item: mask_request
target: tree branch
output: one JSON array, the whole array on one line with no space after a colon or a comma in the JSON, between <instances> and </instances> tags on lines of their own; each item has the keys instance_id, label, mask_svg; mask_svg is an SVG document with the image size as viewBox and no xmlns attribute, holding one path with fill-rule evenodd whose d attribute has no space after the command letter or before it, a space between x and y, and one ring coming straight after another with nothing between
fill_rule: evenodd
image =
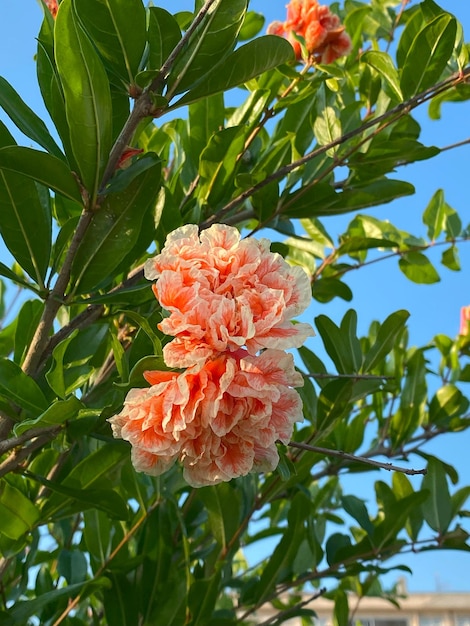
<instances>
[{"instance_id":1,"label":"tree branch","mask_svg":"<svg viewBox=\"0 0 470 626\"><path fill-rule=\"evenodd\" d=\"M281 168L250 188L241 193L213 215L200 224L201 230L220 220L235 209L250 197L273 181L280 180L292 171L307 163L311 160L333 148L342 144L359 135L370 128L378 125L392 117L405 115L433 97L465 81L470 75L470 67L464 70L453 74L448 78L409 99L376 118L372 119L328 144L316 148L302 157Z\"/></svg>"},{"instance_id":2,"label":"tree branch","mask_svg":"<svg viewBox=\"0 0 470 626\"><path fill-rule=\"evenodd\" d=\"M346 452L319 447L299 442L291 441L288 446L302 450L318 453L343 459L350 461L357 462L373 466L382 469L403 473L407 475L425 475L427 472L426 468L418 470L410 468L406 468L388 463L381 462L361 456L357 456Z\"/></svg>"}]
</instances>

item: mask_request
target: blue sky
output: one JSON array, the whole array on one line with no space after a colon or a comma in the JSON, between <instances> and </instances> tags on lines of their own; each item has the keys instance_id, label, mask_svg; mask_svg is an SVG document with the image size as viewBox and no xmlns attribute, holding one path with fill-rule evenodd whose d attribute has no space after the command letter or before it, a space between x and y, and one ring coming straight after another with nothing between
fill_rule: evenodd
<instances>
[{"instance_id":1,"label":"blue sky","mask_svg":"<svg viewBox=\"0 0 470 626\"><path fill-rule=\"evenodd\" d=\"M460 307L470 304L470 243L460 246L461 273L452 272L439 265L441 250L435 250L431 255L441 276L441 282L430 286L416 285L407 281L399 271L395 260L378 263L349 276L347 280L355 295L351 303L336 301L327 305L312 304L312 315L327 314L338 323L348 308L354 307L359 313L359 331L365 333L371 321L377 319L382 320L393 311L403 308L412 312L409 324L411 344L422 345L440 332L453 337L458 333ZM399 177L414 184L416 188L416 195L375 209L370 213L416 235L424 236L427 230L421 223L421 214L437 188L444 189L447 202L458 211L465 225L470 222L468 190L469 182L470 144L457 149L448 151L436 158L404 168L397 173ZM47 115L41 103L35 77L34 55L36 48L35 38L43 15L36 0L16 0L4 3L0 10L0 74L10 82L30 106L41 114L47 122ZM412 566L415 574L407 580L410 590L470 590L470 559L468 555L449 552L423 555L401 560ZM422 143L443 147L468 138L470 134L470 103L446 104L443 108L441 121L429 121L425 108L416 115L423 128ZM467 461L470 444L470 432L459 435L446 437L428 449L456 466L464 484L470 484L470 468ZM286 0L252 0L250 9L265 13L268 22L284 18ZM441 0L440 6L456 15L462 23L467 34L466 39L470 41L470 2L466 0ZM370 483L366 478L357 477L347 482L349 492L364 497L373 498ZM173 12L190 8L192 3L185 0L154 0L157 4ZM348 222L348 216L346 220L326 221L325 224L332 234ZM308 346L318 351L319 338L313 340ZM389 474L385 472L381 480L389 481ZM7 120L0 110L0 119ZM420 478L413 483L418 487Z\"/></svg>"}]
</instances>

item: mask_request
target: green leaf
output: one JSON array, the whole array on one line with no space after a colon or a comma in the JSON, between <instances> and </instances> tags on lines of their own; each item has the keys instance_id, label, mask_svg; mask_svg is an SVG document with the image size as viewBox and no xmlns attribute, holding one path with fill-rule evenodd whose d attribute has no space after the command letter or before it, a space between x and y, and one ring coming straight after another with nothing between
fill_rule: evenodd
<instances>
[{"instance_id":1,"label":"green leaf","mask_svg":"<svg viewBox=\"0 0 470 626\"><path fill-rule=\"evenodd\" d=\"M6 359L0 359L0 395L17 405L34 414L41 414L47 409L48 403L43 393L36 382L22 371L20 367L14 363Z\"/></svg>"},{"instance_id":2,"label":"green leaf","mask_svg":"<svg viewBox=\"0 0 470 626\"><path fill-rule=\"evenodd\" d=\"M264 25L265 21L265 17L260 13L253 11L248 11L245 16L242 27L239 34L238 40L243 41L251 39L259 34Z\"/></svg>"},{"instance_id":3,"label":"green leaf","mask_svg":"<svg viewBox=\"0 0 470 626\"><path fill-rule=\"evenodd\" d=\"M138 71L146 43L146 18L144 6L141 0L75 0L75 8L91 39L96 46L105 63L127 84L133 83L134 78Z\"/></svg>"},{"instance_id":4,"label":"green leaf","mask_svg":"<svg viewBox=\"0 0 470 626\"><path fill-rule=\"evenodd\" d=\"M13 88L4 78L0 77L0 105L22 133L23 133L53 155L63 160L64 155L51 136L44 123L23 101L18 94Z\"/></svg>"},{"instance_id":5,"label":"green leaf","mask_svg":"<svg viewBox=\"0 0 470 626\"><path fill-rule=\"evenodd\" d=\"M385 204L397 198L414 194L415 190L412 184L402 181L383 178L365 185L357 186L351 189L338 193L328 184L322 183L295 192L289 195L282 210L288 217L307 218L335 215L356 211L360 209Z\"/></svg>"},{"instance_id":6,"label":"green leaf","mask_svg":"<svg viewBox=\"0 0 470 626\"><path fill-rule=\"evenodd\" d=\"M386 82L390 87L392 91L397 97L399 101L403 100L397 69L395 67L389 54L385 52L373 50L370 50L361 56L361 60L369 65L379 72Z\"/></svg>"},{"instance_id":7,"label":"green leaf","mask_svg":"<svg viewBox=\"0 0 470 626\"><path fill-rule=\"evenodd\" d=\"M352 301L353 295L352 290L344 283L339 279L324 277L314 281L312 285L312 297L321 303L325 303L329 302L336 297L339 297L348 302Z\"/></svg>"},{"instance_id":8,"label":"green leaf","mask_svg":"<svg viewBox=\"0 0 470 626\"><path fill-rule=\"evenodd\" d=\"M337 590L335 593L334 616L334 622L335 626L346 626L350 623L349 616L348 598L346 593L342 590Z\"/></svg>"},{"instance_id":9,"label":"green leaf","mask_svg":"<svg viewBox=\"0 0 470 626\"><path fill-rule=\"evenodd\" d=\"M15 624L27 624L30 617L37 616L46 607L51 603L57 603L58 600L64 598L71 598L78 595L83 599L95 591L108 587L111 583L107 577L100 577L88 582L82 582L58 588L27 601L18 601L7 613L12 617Z\"/></svg>"},{"instance_id":10,"label":"green leaf","mask_svg":"<svg viewBox=\"0 0 470 626\"><path fill-rule=\"evenodd\" d=\"M452 504L447 482L445 469L437 459L429 459L427 469L427 473L424 477L422 482L421 489L429 491L429 496L422 505L422 509L425 520L434 531L443 533L447 530L452 519Z\"/></svg>"},{"instance_id":11,"label":"green leaf","mask_svg":"<svg viewBox=\"0 0 470 626\"><path fill-rule=\"evenodd\" d=\"M29 420L25 420L15 425L14 430L15 435L17 436L30 429L40 426L49 426L57 424L62 424L71 419L73 419L84 406L76 397L73 396L64 401L60 400L52 404L42 413L37 418Z\"/></svg>"},{"instance_id":12,"label":"green leaf","mask_svg":"<svg viewBox=\"0 0 470 626\"><path fill-rule=\"evenodd\" d=\"M211 531L215 539L220 545L222 550L225 551L228 543L239 528L241 508L240 497L240 492L233 489L231 485L225 483L201 489L197 492L203 501L208 514Z\"/></svg>"},{"instance_id":13,"label":"green leaf","mask_svg":"<svg viewBox=\"0 0 470 626\"><path fill-rule=\"evenodd\" d=\"M169 12L162 8L158 7L149 7L149 20L148 33L149 49L148 68L159 71L162 66L181 38L181 33L179 25L173 16Z\"/></svg>"},{"instance_id":14,"label":"green leaf","mask_svg":"<svg viewBox=\"0 0 470 626\"><path fill-rule=\"evenodd\" d=\"M75 256L71 272L72 288L77 293L91 292L96 289L104 282L111 279L113 271L132 248L138 239L143 218L155 201L161 182L161 167L158 157L152 153L147 153L139 161L144 161L149 167L133 179L131 183L121 192L111 193L105 197L100 210L96 212Z\"/></svg>"},{"instance_id":15,"label":"green leaf","mask_svg":"<svg viewBox=\"0 0 470 626\"><path fill-rule=\"evenodd\" d=\"M284 530L283 536L263 570L260 579L256 584L255 597L256 601L260 604L273 589L279 580L282 572L290 568L294 560L298 550L304 538L304 533L303 522L310 512L310 504L306 495L299 491L294 497L292 501L288 517L288 525Z\"/></svg>"},{"instance_id":16,"label":"green leaf","mask_svg":"<svg viewBox=\"0 0 470 626\"><path fill-rule=\"evenodd\" d=\"M432 400L429 407L429 419L432 424L447 426L451 418L466 410L468 402L458 388L451 384L448 384L438 389Z\"/></svg>"},{"instance_id":17,"label":"green leaf","mask_svg":"<svg viewBox=\"0 0 470 626\"><path fill-rule=\"evenodd\" d=\"M370 535L373 531L373 526L366 507L363 501L355 496L351 495L346 495L341 498L341 500L344 510L359 523L361 527Z\"/></svg>"},{"instance_id":18,"label":"green leaf","mask_svg":"<svg viewBox=\"0 0 470 626\"><path fill-rule=\"evenodd\" d=\"M0 148L0 170L14 172L31 178L70 199L80 203L82 202L79 186L74 176L68 167L63 161L49 154L25 147L17 146Z\"/></svg>"},{"instance_id":19,"label":"green leaf","mask_svg":"<svg viewBox=\"0 0 470 626\"><path fill-rule=\"evenodd\" d=\"M362 358L360 347L356 334L357 315L352 309L346 313L340 328L335 325L334 322L324 315L319 316L315 318L315 324L321 336L326 350L336 367L339 373L346 374L354 373L359 370Z\"/></svg>"},{"instance_id":20,"label":"green leaf","mask_svg":"<svg viewBox=\"0 0 470 626\"><path fill-rule=\"evenodd\" d=\"M412 43L405 60L400 83L404 98L408 99L420 92L434 85L440 78L454 49L457 27L457 21L449 14L445 14L436 17L417 34Z\"/></svg>"},{"instance_id":21,"label":"green leaf","mask_svg":"<svg viewBox=\"0 0 470 626\"><path fill-rule=\"evenodd\" d=\"M399 472L395 472L392 477L393 491L397 498L398 501L414 493L414 491L410 481L406 475ZM418 541L419 532L423 524L424 519L420 507L413 507L410 512L409 517L406 523L406 530L412 541Z\"/></svg>"},{"instance_id":22,"label":"green leaf","mask_svg":"<svg viewBox=\"0 0 470 626\"><path fill-rule=\"evenodd\" d=\"M248 4L247 0L221 0L217 3L213 4L190 38L189 43L177 60L170 74L168 81L169 91L174 95L188 90L200 82L205 82L206 76L235 46L236 39L242 25Z\"/></svg>"},{"instance_id":23,"label":"green leaf","mask_svg":"<svg viewBox=\"0 0 470 626\"><path fill-rule=\"evenodd\" d=\"M16 540L20 539L24 534L32 530L40 516L40 512L32 502L19 490L12 486L7 481L2 481L0 488L0 532L4 534L11 539Z\"/></svg>"},{"instance_id":24,"label":"green leaf","mask_svg":"<svg viewBox=\"0 0 470 626\"><path fill-rule=\"evenodd\" d=\"M204 77L200 84L193 88L172 106L174 107L185 105L212 94L230 89L246 82L252 78L256 78L261 74L291 60L293 56L292 46L285 40L279 37L267 35L256 39L242 46L236 50Z\"/></svg>"},{"instance_id":25,"label":"green leaf","mask_svg":"<svg viewBox=\"0 0 470 626\"><path fill-rule=\"evenodd\" d=\"M4 171L0 170L0 231L5 244L21 267L41 286L47 269L50 256L52 230L50 205L41 201L38 189L33 181L15 172ZM5 126L0 122L0 146L14 145L15 141Z\"/></svg>"},{"instance_id":26,"label":"green leaf","mask_svg":"<svg viewBox=\"0 0 470 626\"><path fill-rule=\"evenodd\" d=\"M408 311L400 310L391 314L381 325L378 331L376 339L373 345L365 357L362 369L362 372L366 373L374 370L392 349L397 338L403 330L410 315Z\"/></svg>"},{"instance_id":27,"label":"green leaf","mask_svg":"<svg viewBox=\"0 0 470 626\"><path fill-rule=\"evenodd\" d=\"M420 252L412 251L403 254L399 261L399 268L409 280L418 284L432 284L440 281L440 278L435 268L426 256Z\"/></svg>"},{"instance_id":28,"label":"green leaf","mask_svg":"<svg viewBox=\"0 0 470 626\"><path fill-rule=\"evenodd\" d=\"M445 208L446 205L444 197L444 191L439 188L434 194L426 208L423 214L423 223L428 227L427 234L430 240L433 241L438 238L444 228L446 215Z\"/></svg>"},{"instance_id":29,"label":"green leaf","mask_svg":"<svg viewBox=\"0 0 470 626\"><path fill-rule=\"evenodd\" d=\"M315 116L313 126L315 137L319 145L327 145L334 142L341 137L342 133L339 112L336 106L336 99L332 97L332 94L324 82L317 91L315 102L316 106ZM327 152L328 156L333 156L337 147Z\"/></svg>"},{"instance_id":30,"label":"green leaf","mask_svg":"<svg viewBox=\"0 0 470 626\"><path fill-rule=\"evenodd\" d=\"M65 98L66 114L70 130L70 142L74 157L83 183L93 201L99 185L102 174L107 162L112 141L112 104L109 84L105 70L94 46L88 38L76 14L74 0L63 0L55 23L55 51L58 70Z\"/></svg>"},{"instance_id":31,"label":"green leaf","mask_svg":"<svg viewBox=\"0 0 470 626\"><path fill-rule=\"evenodd\" d=\"M47 486L55 491L44 504L43 515L51 518L60 511L70 505L71 500L76 500L92 507L96 507L114 515L119 519L127 518L127 507L119 494L110 489L110 474L118 471L121 464L129 455L129 446L118 442L111 444L102 446L79 462L66 477L61 484L53 483L49 480ZM47 479L37 477L42 483ZM124 507L126 511L124 516Z\"/></svg>"},{"instance_id":32,"label":"green leaf","mask_svg":"<svg viewBox=\"0 0 470 626\"><path fill-rule=\"evenodd\" d=\"M459 259L458 251L457 246L453 245L443 252L441 258L441 263L446 267L454 271L460 271L461 267Z\"/></svg>"}]
</instances>

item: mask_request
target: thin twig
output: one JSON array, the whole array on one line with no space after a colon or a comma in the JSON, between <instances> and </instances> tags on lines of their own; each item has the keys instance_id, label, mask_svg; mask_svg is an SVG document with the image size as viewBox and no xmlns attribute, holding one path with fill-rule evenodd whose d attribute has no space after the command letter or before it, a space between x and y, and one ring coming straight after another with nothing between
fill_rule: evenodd
<instances>
[{"instance_id":1,"label":"thin twig","mask_svg":"<svg viewBox=\"0 0 470 626\"><path fill-rule=\"evenodd\" d=\"M466 80L470 75L470 67L456 73L444 80L391 109L385 113L362 124L358 128L354 129L328 144L316 148L302 157L279 169L255 185L246 190L233 199L213 215L204 221L201 225L201 229L206 228L215 222L219 221L226 215L230 213L250 197L273 181L282 179L292 171L300 167L320 155L335 147L340 145L361 134L366 130L375 126L398 114L403 115L408 114L410 110L414 109L438 94Z\"/></svg>"},{"instance_id":2,"label":"thin twig","mask_svg":"<svg viewBox=\"0 0 470 626\"><path fill-rule=\"evenodd\" d=\"M318 453L343 459L350 461L357 462L373 466L382 469L403 473L409 475L425 475L427 472L426 468L418 470L410 468L405 468L388 463L381 462L361 456L357 456L352 454L337 450L328 449L299 442L291 441L288 445L291 447L312 452Z\"/></svg>"},{"instance_id":3,"label":"thin twig","mask_svg":"<svg viewBox=\"0 0 470 626\"><path fill-rule=\"evenodd\" d=\"M50 435L54 436L63 427L57 424L52 426L40 427L32 428L21 435L2 441L0 441L0 455L5 453L41 435Z\"/></svg>"},{"instance_id":4,"label":"thin twig","mask_svg":"<svg viewBox=\"0 0 470 626\"><path fill-rule=\"evenodd\" d=\"M301 372L304 377L316 379L332 379L343 378L355 380L393 380L396 378L392 376L353 374L327 373L307 373Z\"/></svg>"},{"instance_id":5,"label":"thin twig","mask_svg":"<svg viewBox=\"0 0 470 626\"><path fill-rule=\"evenodd\" d=\"M93 579L98 579L108 567L110 562L112 561L122 548L132 537L135 534L142 524L157 507L161 501L159 496L129 530L105 560L94 574ZM66 608L52 626L59 626L66 618L69 614L77 605L80 601L81 597L81 592L74 599L70 601Z\"/></svg>"},{"instance_id":6,"label":"thin twig","mask_svg":"<svg viewBox=\"0 0 470 626\"><path fill-rule=\"evenodd\" d=\"M152 94L161 92L165 82L174 64L182 50L188 45L188 42L196 29L205 17L213 4L220 0L207 0L167 59L156 77L137 99L134 108L116 141L110 153L109 159L103 175L100 187L101 192L105 189L106 185L114 174L116 167L123 152L131 141L132 137L140 122L147 117L158 117L165 112L165 107L155 110L152 101Z\"/></svg>"},{"instance_id":7,"label":"thin twig","mask_svg":"<svg viewBox=\"0 0 470 626\"><path fill-rule=\"evenodd\" d=\"M57 433L53 431L48 431L47 433L36 437L35 439L31 440L29 444L23 447L15 449L0 465L0 477L2 477L11 471L15 470L30 454L50 441Z\"/></svg>"}]
</instances>

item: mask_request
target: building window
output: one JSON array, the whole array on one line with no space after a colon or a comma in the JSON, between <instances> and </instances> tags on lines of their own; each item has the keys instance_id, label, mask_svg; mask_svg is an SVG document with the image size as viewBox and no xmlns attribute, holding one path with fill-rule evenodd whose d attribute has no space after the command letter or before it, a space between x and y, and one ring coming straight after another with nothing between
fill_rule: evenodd
<instances>
[{"instance_id":1,"label":"building window","mask_svg":"<svg viewBox=\"0 0 470 626\"><path fill-rule=\"evenodd\" d=\"M444 620L443 616L423 616L425 617L420 616L419 621L419 626L443 626L444 622Z\"/></svg>"},{"instance_id":2,"label":"building window","mask_svg":"<svg viewBox=\"0 0 470 626\"><path fill-rule=\"evenodd\" d=\"M408 626L408 620L404 618L397 619L392 617L389 618L385 617L360 617L352 622L353 626Z\"/></svg>"}]
</instances>

